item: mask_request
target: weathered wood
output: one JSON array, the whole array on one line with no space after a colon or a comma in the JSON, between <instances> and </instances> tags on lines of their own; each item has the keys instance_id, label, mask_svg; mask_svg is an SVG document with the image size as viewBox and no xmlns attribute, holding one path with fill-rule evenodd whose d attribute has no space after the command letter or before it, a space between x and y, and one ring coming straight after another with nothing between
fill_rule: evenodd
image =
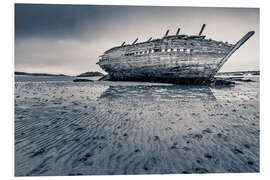
<instances>
[{"instance_id":1,"label":"weathered wood","mask_svg":"<svg viewBox=\"0 0 270 180\"><path fill-rule=\"evenodd\" d=\"M200 37L206 25L204 24L203 24L199 33L199 35Z\"/></svg>"},{"instance_id":2,"label":"weathered wood","mask_svg":"<svg viewBox=\"0 0 270 180\"><path fill-rule=\"evenodd\" d=\"M124 80L125 79L150 79L148 78L157 79L195 79L206 80L215 75L220 68L235 50L239 48L247 39L254 34L250 32L235 45L209 39L201 38L201 36L196 36L178 35L168 36L169 31L168 29L165 35L166 38L160 39L155 39L149 38L146 42L136 43L138 38L130 45L124 45L120 47L114 47L104 53L98 64L114 79ZM203 25L200 34L203 32L205 25Z\"/></svg>"},{"instance_id":3,"label":"weathered wood","mask_svg":"<svg viewBox=\"0 0 270 180\"><path fill-rule=\"evenodd\" d=\"M132 44L133 46L138 40L138 38L136 38Z\"/></svg>"},{"instance_id":4,"label":"weathered wood","mask_svg":"<svg viewBox=\"0 0 270 180\"><path fill-rule=\"evenodd\" d=\"M165 39L168 35L169 31L170 30L167 30L164 36Z\"/></svg>"},{"instance_id":5,"label":"weathered wood","mask_svg":"<svg viewBox=\"0 0 270 180\"><path fill-rule=\"evenodd\" d=\"M121 45L122 47L125 43L125 40Z\"/></svg>"},{"instance_id":6,"label":"weathered wood","mask_svg":"<svg viewBox=\"0 0 270 180\"><path fill-rule=\"evenodd\" d=\"M176 34L177 35L179 35L180 31L180 28L178 28Z\"/></svg>"},{"instance_id":7,"label":"weathered wood","mask_svg":"<svg viewBox=\"0 0 270 180\"><path fill-rule=\"evenodd\" d=\"M212 79L214 76L220 69L233 53L238 49L252 36L253 36L255 32L253 31L251 31L249 32L238 41L228 53L221 61L218 65L217 67L210 76L209 79Z\"/></svg>"}]
</instances>

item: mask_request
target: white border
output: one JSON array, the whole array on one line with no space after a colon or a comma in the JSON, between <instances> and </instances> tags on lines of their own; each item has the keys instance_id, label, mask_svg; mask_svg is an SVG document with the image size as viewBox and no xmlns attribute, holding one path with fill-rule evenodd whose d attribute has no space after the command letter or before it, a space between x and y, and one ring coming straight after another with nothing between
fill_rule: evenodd
<instances>
[{"instance_id":1,"label":"white border","mask_svg":"<svg viewBox=\"0 0 270 180\"><path fill-rule=\"evenodd\" d=\"M52 178L55 179L86 179L90 178L95 179L105 179L103 178L118 179L154 178L161 179L165 178L176 179L182 178L195 179L205 179L209 180L214 179L225 179L229 178L238 179L251 179L253 180L257 178L264 179L269 175L270 166L268 160L270 160L269 153L269 131L270 125L267 112L268 111L267 102L270 100L269 95L270 90L269 85L270 83L268 79L269 77L270 60L269 55L269 35L270 31L269 26L269 14L270 10L268 1L250 0L228 0L224 1L212 0L127 0L57 0L53 1L49 0L17 0L13 1L8 0L8 1L1 2L0 10L1 36L1 77L1 96L0 100L1 104L1 137L1 164L0 168L1 172L1 179L14 179L14 160L13 156L14 150L14 109L14 99L13 94L14 90L13 86L14 82L13 78L14 68L14 47L13 43L14 3L25 3L60 4L96 4L119 5L144 5L167 6L184 6L217 7L259 7L261 12L260 17L260 34L262 38L260 38L260 65L261 75L260 122L261 137L260 156L261 165L260 166L261 172L253 174L203 174L181 175L148 175L98 176L84 176L68 177L64 176L56 177L42 177L42 179ZM38 179L41 177L31 177L31 179ZM21 179L28 179L27 176Z\"/></svg>"},{"instance_id":2,"label":"white border","mask_svg":"<svg viewBox=\"0 0 270 180\"><path fill-rule=\"evenodd\" d=\"M213 7L259 7L262 3L261 1L251 0L228 0L224 1L210 0L205 0L201 1L197 0L167 0L165 1L159 0L109 0L111 1L105 0L56 0L52 1L48 0L15 0L16 3L39 3L60 4L91 4L112 5L145 5L166 6L192 6Z\"/></svg>"}]
</instances>

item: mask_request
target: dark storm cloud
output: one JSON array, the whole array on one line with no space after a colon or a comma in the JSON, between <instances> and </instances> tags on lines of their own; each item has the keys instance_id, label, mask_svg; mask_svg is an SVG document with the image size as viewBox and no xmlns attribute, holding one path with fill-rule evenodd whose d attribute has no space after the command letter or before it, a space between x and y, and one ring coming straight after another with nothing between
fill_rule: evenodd
<instances>
[{"instance_id":1,"label":"dark storm cloud","mask_svg":"<svg viewBox=\"0 0 270 180\"><path fill-rule=\"evenodd\" d=\"M62 5L44 5L40 4L36 5L32 4L15 4L15 29L16 37L41 36L45 36L50 37L55 36L62 37L79 34L81 31L80 26L86 23L91 23L92 27L102 26L107 19L111 18L111 14L117 15L117 11L115 11L115 8L109 8L105 6L84 6Z\"/></svg>"},{"instance_id":2,"label":"dark storm cloud","mask_svg":"<svg viewBox=\"0 0 270 180\"><path fill-rule=\"evenodd\" d=\"M85 29L81 29L84 27L92 33L88 35L94 37L96 34L100 34L103 32L110 31L108 24L113 24L113 22L123 22L117 25L126 25L125 19L130 16L133 18L129 19L135 23L136 23L136 17L134 20L134 15L141 19L143 14L150 14L160 16L167 9L165 6L161 12L161 7L153 7L152 6L150 10L149 7L133 6L103 6L93 5L89 6L83 5L60 5L38 4L15 4L15 35L17 38L26 37L32 37L34 36L50 38L64 38L74 36L80 36L85 33Z\"/></svg>"},{"instance_id":3,"label":"dark storm cloud","mask_svg":"<svg viewBox=\"0 0 270 180\"><path fill-rule=\"evenodd\" d=\"M134 6L108 6L86 5L60 5L38 4L15 4L15 68L20 71L51 72L74 74L89 70L100 70L96 63L98 60L98 56L111 47L119 45L124 41L131 43L134 39L138 37L140 41L145 41L151 36L154 38L159 38L163 36L167 29L170 29L170 34L174 33L178 27L181 27L181 34L198 34L200 28L203 23L207 24L204 34L209 38L227 41L231 43L235 43L246 33L251 30L256 30L255 34L248 42L248 46L244 46L239 49L224 66L224 69L228 71L233 70L258 69L259 49L259 9L249 8L208 8L174 7Z\"/></svg>"},{"instance_id":4,"label":"dark storm cloud","mask_svg":"<svg viewBox=\"0 0 270 180\"><path fill-rule=\"evenodd\" d=\"M15 4L15 33L16 37L42 36L49 37L70 37L70 35L79 35L85 31L80 26L86 26L92 30L92 34L99 33L95 31L104 31L107 23L116 22L123 22L117 25L124 25L129 22L136 23L143 20L157 18L155 20L169 18L173 19L179 16L186 16L187 14L200 15L202 16L214 14L217 12L225 12L226 15L238 17L240 18L247 15L247 9L235 8L228 9L218 8L200 8L178 7L172 7L122 6L103 6L93 5L89 6L85 5L60 5L38 4ZM250 9L251 15L254 11L254 9ZM131 18L127 20L128 16Z\"/></svg>"}]
</instances>

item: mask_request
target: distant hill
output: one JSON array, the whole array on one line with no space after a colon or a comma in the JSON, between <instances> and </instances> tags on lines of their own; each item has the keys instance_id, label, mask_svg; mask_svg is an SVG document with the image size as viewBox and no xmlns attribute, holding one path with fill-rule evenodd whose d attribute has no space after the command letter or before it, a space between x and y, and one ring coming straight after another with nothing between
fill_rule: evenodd
<instances>
[{"instance_id":1,"label":"distant hill","mask_svg":"<svg viewBox=\"0 0 270 180\"><path fill-rule=\"evenodd\" d=\"M23 75L38 76L67 76L63 74L54 74L40 73L33 73L19 72L15 72L15 75Z\"/></svg>"},{"instance_id":2,"label":"distant hill","mask_svg":"<svg viewBox=\"0 0 270 180\"><path fill-rule=\"evenodd\" d=\"M104 76L104 74L100 72L86 72L84 73L83 73L77 76L78 77L91 77L100 76Z\"/></svg>"},{"instance_id":3,"label":"distant hill","mask_svg":"<svg viewBox=\"0 0 270 180\"><path fill-rule=\"evenodd\" d=\"M260 71L238 71L234 72L221 72L217 73L216 77L217 76L222 76L220 75L230 76L228 75L240 76L249 74L254 75L260 75Z\"/></svg>"}]
</instances>

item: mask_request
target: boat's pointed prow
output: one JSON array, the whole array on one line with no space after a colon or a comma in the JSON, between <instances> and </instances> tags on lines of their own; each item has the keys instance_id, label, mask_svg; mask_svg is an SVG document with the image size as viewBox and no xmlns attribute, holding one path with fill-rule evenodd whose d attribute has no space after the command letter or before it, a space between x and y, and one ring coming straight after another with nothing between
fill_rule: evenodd
<instances>
[{"instance_id":1,"label":"boat's pointed prow","mask_svg":"<svg viewBox=\"0 0 270 180\"><path fill-rule=\"evenodd\" d=\"M220 69L233 53L243 45L250 37L254 35L255 31L250 31L240 39L232 48L228 53L221 61L215 70L209 77L209 79L212 79Z\"/></svg>"},{"instance_id":2,"label":"boat's pointed prow","mask_svg":"<svg viewBox=\"0 0 270 180\"><path fill-rule=\"evenodd\" d=\"M236 43L234 47L237 47L237 49L245 43L249 38L255 34L255 31L251 31L249 32L244 36Z\"/></svg>"}]
</instances>

